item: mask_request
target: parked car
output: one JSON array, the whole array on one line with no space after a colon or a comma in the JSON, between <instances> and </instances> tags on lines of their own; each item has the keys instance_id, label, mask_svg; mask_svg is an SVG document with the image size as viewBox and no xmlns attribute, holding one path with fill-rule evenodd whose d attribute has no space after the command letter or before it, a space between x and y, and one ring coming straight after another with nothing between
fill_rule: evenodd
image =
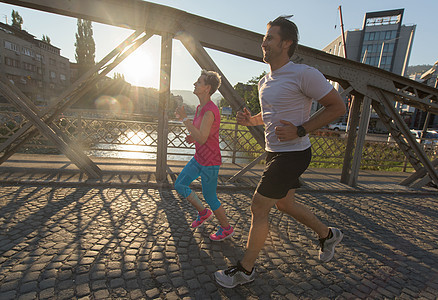
<instances>
[{"instance_id":1,"label":"parked car","mask_svg":"<svg viewBox=\"0 0 438 300\"><path fill-rule=\"evenodd\" d=\"M339 131L347 131L347 123L345 122L336 122L338 123L333 123L328 125L327 127L332 130ZM358 125L356 129L359 129Z\"/></svg>"},{"instance_id":2,"label":"parked car","mask_svg":"<svg viewBox=\"0 0 438 300\"><path fill-rule=\"evenodd\" d=\"M419 130L411 129L410 131L411 133L415 138L418 143L420 143L421 133L423 131Z\"/></svg>"},{"instance_id":3,"label":"parked car","mask_svg":"<svg viewBox=\"0 0 438 300\"><path fill-rule=\"evenodd\" d=\"M346 131L347 127L347 123L341 122L337 122L339 123L332 123L328 125L328 128L336 131Z\"/></svg>"},{"instance_id":4,"label":"parked car","mask_svg":"<svg viewBox=\"0 0 438 300\"><path fill-rule=\"evenodd\" d=\"M434 131L427 131L424 136L423 138L423 142L424 144L433 145L438 145L438 133Z\"/></svg>"},{"instance_id":5,"label":"parked car","mask_svg":"<svg viewBox=\"0 0 438 300\"><path fill-rule=\"evenodd\" d=\"M427 145L438 145L438 133L435 131L427 131L424 136L422 140L421 137L422 130L411 129L410 131L411 133L418 143L421 143ZM395 141L389 133L388 142L390 142Z\"/></svg>"}]
</instances>

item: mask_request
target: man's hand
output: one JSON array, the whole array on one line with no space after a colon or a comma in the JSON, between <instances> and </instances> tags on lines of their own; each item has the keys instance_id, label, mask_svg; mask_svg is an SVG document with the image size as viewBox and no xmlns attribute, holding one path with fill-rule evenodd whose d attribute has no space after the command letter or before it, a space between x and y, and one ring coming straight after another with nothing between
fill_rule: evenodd
<instances>
[{"instance_id":1,"label":"man's hand","mask_svg":"<svg viewBox=\"0 0 438 300\"><path fill-rule=\"evenodd\" d=\"M247 126L251 126L251 117L252 117L250 112L245 108L244 107L243 112L239 111L236 116L236 120L239 125Z\"/></svg>"},{"instance_id":2,"label":"man's hand","mask_svg":"<svg viewBox=\"0 0 438 300\"><path fill-rule=\"evenodd\" d=\"M284 120L280 120L280 122L284 125L282 126L276 126L275 129L275 134L276 134L279 141L289 141L297 138L298 137L297 132L297 127L290 122Z\"/></svg>"}]
</instances>

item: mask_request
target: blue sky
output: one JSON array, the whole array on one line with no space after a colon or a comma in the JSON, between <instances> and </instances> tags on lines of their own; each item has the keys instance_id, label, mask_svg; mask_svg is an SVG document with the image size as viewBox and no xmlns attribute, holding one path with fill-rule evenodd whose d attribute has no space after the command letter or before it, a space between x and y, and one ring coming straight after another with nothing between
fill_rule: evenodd
<instances>
[{"instance_id":1,"label":"blue sky","mask_svg":"<svg viewBox=\"0 0 438 300\"><path fill-rule=\"evenodd\" d=\"M417 24L409 65L432 64L438 60L438 45L437 20L438 1L434 0L370 0L366 1L348 0L343 1L321 0L306 1L284 0L261 1L257 0L223 1L175 0L151 1L152 2L176 8L204 17L263 34L265 33L266 23L280 15L294 15L293 20L298 26L300 33L300 44L320 50L341 34L338 8L341 4L345 30L361 29L365 12L404 8L403 24L408 25ZM0 20L10 22L12 9L17 10L24 19L23 29L39 38L44 34L49 36L53 45L61 48L61 54L74 62L76 19L0 3ZM136 85L159 88L159 37L153 37L115 70L124 74L127 81ZM238 82L245 82L269 69L265 64L256 62L211 50L207 50L233 86ZM200 74L200 68L178 41L174 41L171 89L179 89L192 90L192 84ZM130 34L129 30L101 24L93 23L94 35L96 46L96 59L101 59L119 43Z\"/></svg>"}]
</instances>

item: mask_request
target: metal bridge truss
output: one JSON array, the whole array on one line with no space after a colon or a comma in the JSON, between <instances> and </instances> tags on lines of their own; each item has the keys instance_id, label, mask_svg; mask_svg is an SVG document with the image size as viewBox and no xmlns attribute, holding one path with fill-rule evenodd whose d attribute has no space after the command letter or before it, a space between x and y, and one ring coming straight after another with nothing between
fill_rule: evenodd
<instances>
[{"instance_id":1,"label":"metal bridge truss","mask_svg":"<svg viewBox=\"0 0 438 300\"><path fill-rule=\"evenodd\" d=\"M5 78L0 78L1 92L29 121L0 145L1 163L8 159L26 141L40 132L50 140L74 163L90 177L95 178L101 176L101 170L76 146L60 130L52 121L66 109L81 98L91 87L138 47L153 35L161 35L161 72L164 76L160 82L158 137L156 176L159 182L167 179L167 119L166 108L170 95L170 80L172 49L172 39L180 40L201 68L216 71L222 76L223 81L219 91L235 111L240 109L246 105L204 48L209 48L256 61L262 62L261 44L263 35L201 17L176 9L144 1L133 0L0 0L10 4L121 27L133 29L134 33L65 91L53 105L40 111L30 100ZM376 112L416 171L400 184L416 187L420 187L432 182L438 186L437 161L431 162L410 132L408 127L395 109L396 103L402 103L438 115L438 90L431 87L389 72L300 45L291 61L298 63L305 63L318 69L330 80L338 83L343 89L343 95L350 94L353 98L349 116L350 128L360 128L348 132L347 147L344 159L341 182L356 187L364 141L372 108ZM263 127L248 127L259 144L264 145ZM246 168L234 176L239 176L245 172ZM318 118L318 112L311 117Z\"/></svg>"}]
</instances>

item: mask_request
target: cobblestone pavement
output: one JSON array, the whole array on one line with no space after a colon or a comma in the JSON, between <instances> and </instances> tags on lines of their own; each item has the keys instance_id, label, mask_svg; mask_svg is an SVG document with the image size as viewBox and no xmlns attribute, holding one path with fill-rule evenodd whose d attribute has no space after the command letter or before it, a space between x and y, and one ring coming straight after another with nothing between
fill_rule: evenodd
<instances>
[{"instance_id":1,"label":"cobblestone pavement","mask_svg":"<svg viewBox=\"0 0 438 300\"><path fill-rule=\"evenodd\" d=\"M221 242L211 242L207 236L217 227L217 221L211 221L204 227L192 231L189 226L196 212L171 189L151 189L79 186L75 187L3 184L0 188L0 299L223 299L358 299L411 299L415 298L436 299L438 292L438 260L437 229L438 209L437 194L393 193L361 193L310 191L298 192L298 200L308 205L322 220L343 229L345 236L332 261L328 263L318 263L316 237L313 232L289 217L273 209L271 213L271 231L257 264L257 277L253 283L231 289L223 289L214 282L213 272L236 262L242 255L250 224L250 206L252 191L219 191L219 196L236 231L234 238Z\"/></svg>"}]
</instances>

